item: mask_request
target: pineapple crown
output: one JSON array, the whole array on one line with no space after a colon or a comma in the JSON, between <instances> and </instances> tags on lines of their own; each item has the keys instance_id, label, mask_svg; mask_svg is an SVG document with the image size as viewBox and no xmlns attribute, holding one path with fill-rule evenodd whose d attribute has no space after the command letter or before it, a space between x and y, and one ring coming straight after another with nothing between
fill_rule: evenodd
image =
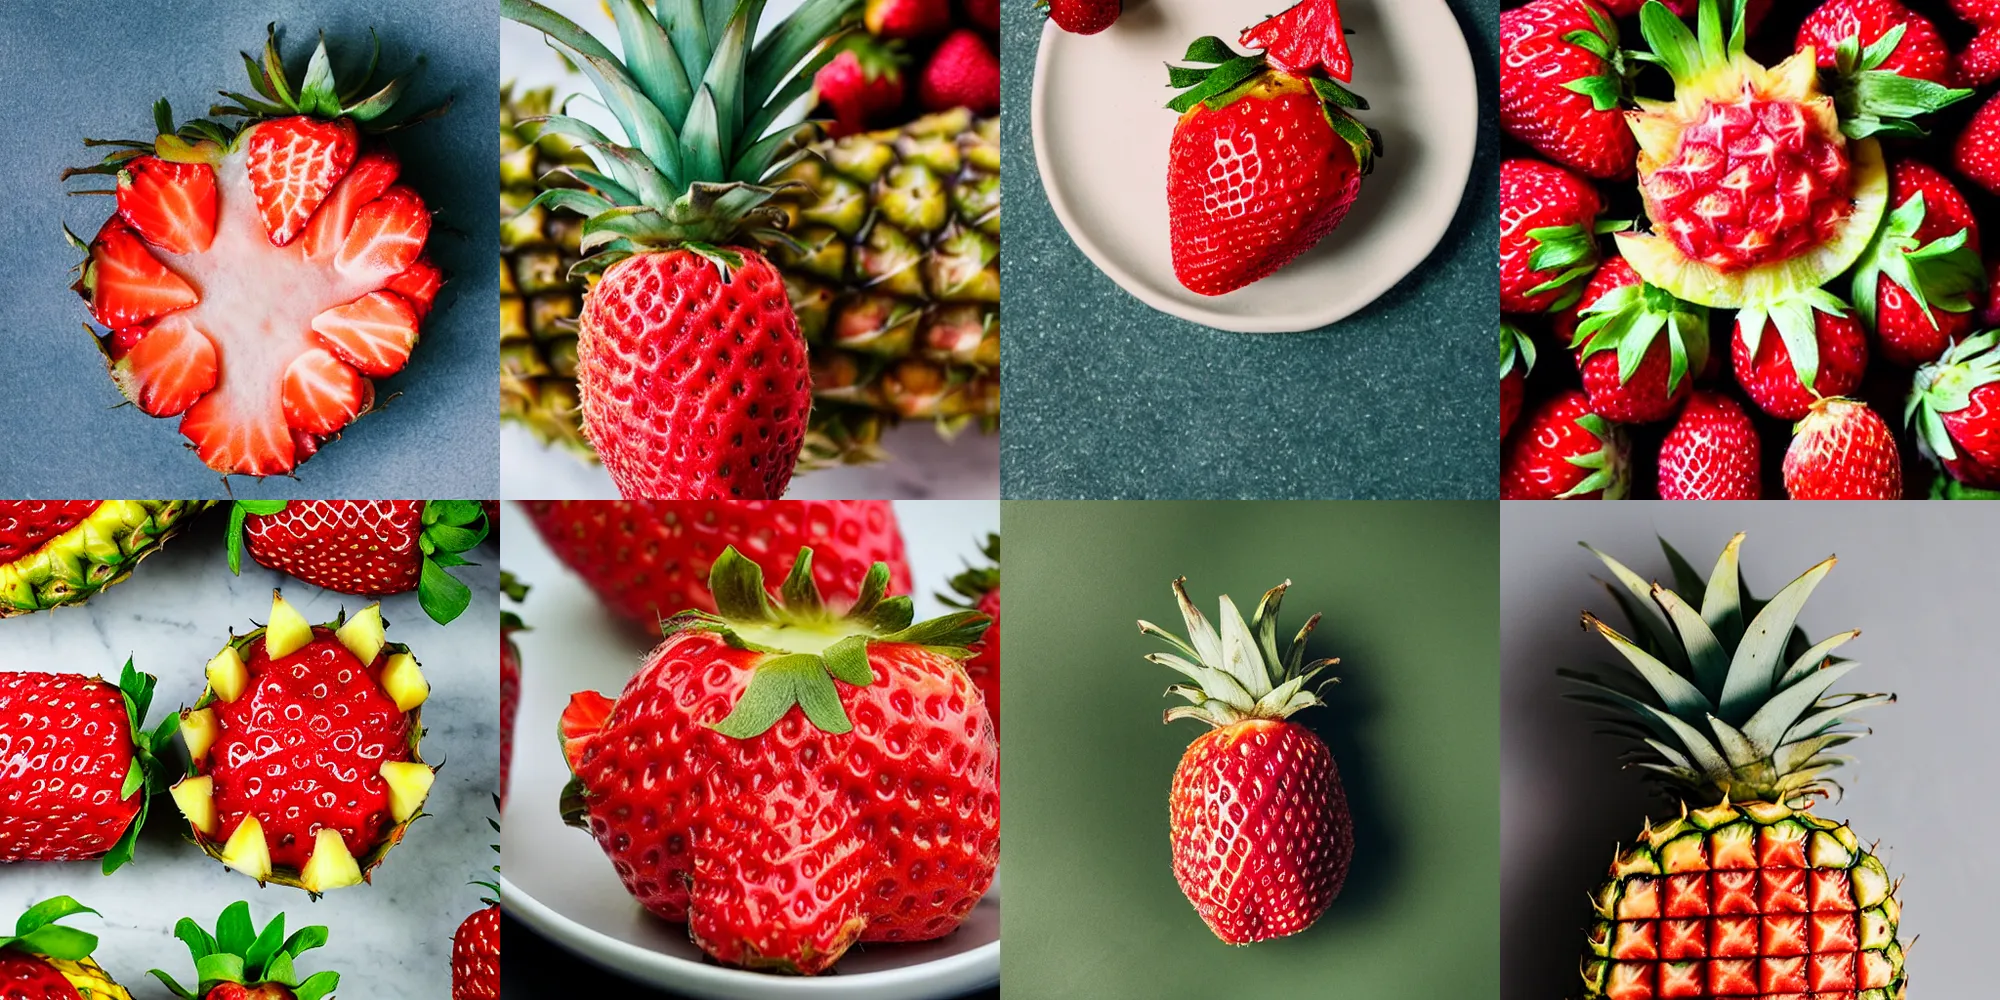
<instances>
[{"instance_id":1,"label":"pineapple crown","mask_svg":"<svg viewBox=\"0 0 2000 1000\"><path fill-rule=\"evenodd\" d=\"M1291 584L1289 580L1265 593L1248 624L1227 595L1220 597L1220 633L1201 613L1187 595L1184 576L1171 584L1188 630L1187 641L1143 619L1137 623L1141 632L1162 638L1178 652L1147 654L1146 660L1179 672L1194 683L1171 685L1164 694L1186 698L1191 704L1166 710L1163 722L1193 717L1217 729L1252 719L1283 719L1304 709L1324 704L1318 693L1326 684L1338 682L1330 677L1309 688L1315 677L1340 661L1336 657L1305 662L1307 639L1322 617L1316 613L1307 620L1284 652L1277 646L1277 619L1281 599Z\"/></svg>"},{"instance_id":2,"label":"pineapple crown","mask_svg":"<svg viewBox=\"0 0 2000 1000\"><path fill-rule=\"evenodd\" d=\"M213 936L191 918L180 918L174 935L189 947L196 965L196 987L192 990L183 987L164 971L157 969L149 971L177 996L190 1000L206 996L219 984L236 984L253 988L267 984L285 987L299 1000L319 1000L332 994L340 979L338 972L322 971L301 981L293 964L299 955L328 944L328 928L318 925L306 927L286 938L284 913L279 914L259 932L252 921L247 901L236 901L221 912Z\"/></svg>"},{"instance_id":3,"label":"pineapple crown","mask_svg":"<svg viewBox=\"0 0 2000 1000\"><path fill-rule=\"evenodd\" d=\"M0 949L12 949L31 954L64 961L82 961L90 956L99 941L95 935L72 928L60 926L57 921L79 913L101 914L68 896L56 896L34 904L18 918L12 935L0 934Z\"/></svg>"},{"instance_id":4,"label":"pineapple crown","mask_svg":"<svg viewBox=\"0 0 2000 1000\"><path fill-rule=\"evenodd\" d=\"M529 207L544 205L583 214L582 260L572 268L572 278L598 272L640 251L681 248L700 254L728 273L742 258L722 243L786 244L784 211L768 202L780 189L772 181L807 151L787 147L795 129L779 120L785 110L808 94L814 74L836 55L836 46L822 44L851 28L860 0L808 0L753 45L765 0L659 0L656 13L637 0L609 0L626 58L623 62L583 28L532 0L502 0L502 15L543 32L551 44L589 77L632 145L621 145L578 118L559 113L522 120L524 131L566 136L590 156L598 169L567 165L552 171L581 185L545 189Z\"/></svg>"},{"instance_id":5,"label":"pineapple crown","mask_svg":"<svg viewBox=\"0 0 2000 1000\"><path fill-rule=\"evenodd\" d=\"M864 688L875 681L868 648L875 643L913 644L962 662L973 654L967 648L978 641L992 621L984 614L965 610L913 624L914 608L909 596L887 596L890 568L880 561L871 566L852 605L840 613L827 607L812 573L812 549L802 548L775 600L765 588L762 568L730 545L716 560L710 570L710 587L718 612L684 611L661 623L668 640L683 632L711 632L729 646L762 654L745 691L727 716L711 728L735 739L751 739L767 731L796 704L816 728L837 735L853 729L833 680Z\"/></svg>"},{"instance_id":6,"label":"pineapple crown","mask_svg":"<svg viewBox=\"0 0 2000 1000\"><path fill-rule=\"evenodd\" d=\"M991 532L979 550L987 561L987 565L973 566L968 563L967 569L951 578L948 582L956 596L938 594L939 600L948 605L968 609L975 609L979 601L988 594L1000 588L1000 535Z\"/></svg>"},{"instance_id":7,"label":"pineapple crown","mask_svg":"<svg viewBox=\"0 0 2000 1000\"><path fill-rule=\"evenodd\" d=\"M1607 710L1611 733L1635 742L1626 761L1650 772L1676 797L1701 804L1764 801L1800 808L1840 790L1829 774L1847 759L1831 752L1868 732L1851 726L1852 713L1895 700L1890 694L1826 694L1829 688L1859 664L1831 656L1831 652L1860 633L1854 629L1811 644L1794 623L1805 602L1836 561L1829 556L1763 602L1749 596L1737 566L1742 533L1728 542L1706 581L1669 544L1661 540L1680 592L1646 581L1623 564L1584 544L1610 571L1615 581L1605 584L1629 620L1635 638L1628 638L1586 611L1582 623L1606 639L1624 661L1596 670L1559 672L1582 688L1570 697ZM1680 593L1701 594L1699 607L1690 604Z\"/></svg>"},{"instance_id":8,"label":"pineapple crown","mask_svg":"<svg viewBox=\"0 0 2000 1000\"><path fill-rule=\"evenodd\" d=\"M120 793L121 801L139 794L139 810L130 824L102 861L102 872L108 876L132 859L139 834L145 823L151 795L168 786L172 773L162 756L178 728L179 714L170 711L157 727L149 731L144 728L144 720L149 711L157 680L154 675L137 671L129 657L122 670L118 686L123 699L134 743L134 764L126 774Z\"/></svg>"},{"instance_id":9,"label":"pineapple crown","mask_svg":"<svg viewBox=\"0 0 2000 1000\"><path fill-rule=\"evenodd\" d=\"M1989 330L1967 338L1953 345L1943 357L1919 368L1905 410L1905 421L1918 430L1918 440L1924 451L1938 459L1956 460L1960 453L1940 415L1964 410L1972 405L1971 395L1975 390L2000 380L2000 330Z\"/></svg>"},{"instance_id":10,"label":"pineapple crown","mask_svg":"<svg viewBox=\"0 0 2000 1000\"><path fill-rule=\"evenodd\" d=\"M1372 173L1376 160L1383 155L1382 134L1353 117L1351 111L1369 109L1366 100L1319 71L1299 79L1273 67L1263 51L1243 56L1218 36L1204 36L1191 43L1181 60L1189 66L1168 65L1170 87L1182 92L1165 106L1183 115L1200 104L1217 111L1247 96L1273 73L1306 81L1321 102L1328 125L1351 147L1363 174Z\"/></svg>"},{"instance_id":11,"label":"pineapple crown","mask_svg":"<svg viewBox=\"0 0 2000 1000\"><path fill-rule=\"evenodd\" d=\"M472 565L459 554L478 546L490 534L482 502L469 500L425 500L417 546L423 555L418 585L419 601L428 616L440 624L448 624L466 610L472 600L469 586L445 571L449 567ZM233 504L227 538L228 564L233 574L240 574L244 526L248 515L269 516L283 512L290 501L238 501Z\"/></svg>"}]
</instances>

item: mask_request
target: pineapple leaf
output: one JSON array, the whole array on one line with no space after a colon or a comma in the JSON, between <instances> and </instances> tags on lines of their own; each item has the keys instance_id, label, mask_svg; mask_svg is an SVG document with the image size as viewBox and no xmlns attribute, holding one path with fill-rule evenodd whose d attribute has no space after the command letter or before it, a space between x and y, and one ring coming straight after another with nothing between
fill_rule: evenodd
<instances>
[{"instance_id":1,"label":"pineapple leaf","mask_svg":"<svg viewBox=\"0 0 2000 1000\"><path fill-rule=\"evenodd\" d=\"M860 0L807 0L792 15L781 22L756 44L751 54L746 72L744 95L745 107L768 110L788 106L792 101L775 102L771 100L788 79L809 81L817 69L836 54L832 43L824 47L812 65L794 74L794 69L825 40L834 40L859 6ZM759 134L759 130L752 129L750 134Z\"/></svg>"},{"instance_id":2,"label":"pineapple leaf","mask_svg":"<svg viewBox=\"0 0 2000 1000\"><path fill-rule=\"evenodd\" d=\"M674 189L679 186L678 176L663 175L657 161L650 161L644 155L627 147L609 144L587 147L593 152L601 155L600 163L617 182L616 186L636 195L636 201L645 206L660 208L670 205L674 199Z\"/></svg>"},{"instance_id":3,"label":"pineapple leaf","mask_svg":"<svg viewBox=\"0 0 2000 1000\"><path fill-rule=\"evenodd\" d=\"M1596 630L1624 657L1653 690L1667 710L1677 717L1698 718L1714 710L1714 704L1683 676L1586 611L1584 618L1585 626Z\"/></svg>"},{"instance_id":4,"label":"pineapple leaf","mask_svg":"<svg viewBox=\"0 0 2000 1000\"><path fill-rule=\"evenodd\" d=\"M1670 763L1673 768L1678 771L1694 771L1694 764L1688 757L1672 747L1653 739L1645 739L1644 742L1651 747Z\"/></svg>"},{"instance_id":5,"label":"pineapple leaf","mask_svg":"<svg viewBox=\"0 0 2000 1000\"><path fill-rule=\"evenodd\" d=\"M1198 661L1201 655L1186 642L1177 636L1146 620L1139 620L1138 625L1141 633L1145 635L1151 635L1164 640L1186 655L1189 660Z\"/></svg>"},{"instance_id":6,"label":"pineapple leaf","mask_svg":"<svg viewBox=\"0 0 2000 1000\"><path fill-rule=\"evenodd\" d=\"M1797 657L1779 682L1780 687L1787 687L1814 671L1819 669L1832 651L1860 634L1858 629L1836 634L1811 647Z\"/></svg>"},{"instance_id":7,"label":"pineapple leaf","mask_svg":"<svg viewBox=\"0 0 2000 1000\"><path fill-rule=\"evenodd\" d=\"M1741 641L1744 620L1740 592L1739 550L1745 536L1738 532L1724 547L1707 582L1702 605L1703 617L1719 640L1733 646Z\"/></svg>"},{"instance_id":8,"label":"pineapple leaf","mask_svg":"<svg viewBox=\"0 0 2000 1000\"><path fill-rule=\"evenodd\" d=\"M1726 681L1729 663L1729 656L1700 614L1686 604L1677 593L1655 584L1654 593L1656 601L1677 628L1681 642L1687 651L1696 684L1711 702L1718 702Z\"/></svg>"},{"instance_id":9,"label":"pineapple leaf","mask_svg":"<svg viewBox=\"0 0 2000 1000\"><path fill-rule=\"evenodd\" d=\"M745 69L755 20L763 7L763 0L741 0L736 13L726 25L702 79L700 89L707 92L714 105L717 140L716 173L699 178L719 180L726 176L724 170L737 146L744 123L742 99L745 83ZM690 117L696 111L691 106Z\"/></svg>"},{"instance_id":10,"label":"pineapple leaf","mask_svg":"<svg viewBox=\"0 0 2000 1000\"><path fill-rule=\"evenodd\" d=\"M772 161L791 139L790 130L780 129L753 144L740 155L729 172L729 181L749 184L758 184L777 172L772 166ZM795 156L805 155L802 149Z\"/></svg>"},{"instance_id":11,"label":"pineapple leaf","mask_svg":"<svg viewBox=\"0 0 2000 1000\"><path fill-rule=\"evenodd\" d=\"M715 94L705 81L695 96L681 135L684 177L686 181L720 181L725 175L722 160L724 145Z\"/></svg>"},{"instance_id":12,"label":"pineapple leaf","mask_svg":"<svg viewBox=\"0 0 2000 1000\"><path fill-rule=\"evenodd\" d=\"M1260 700L1272 691L1272 680L1270 670L1258 654L1257 645L1241 613L1225 594L1221 599L1220 611L1222 650L1222 668L1238 679L1255 700Z\"/></svg>"},{"instance_id":13,"label":"pineapple leaf","mask_svg":"<svg viewBox=\"0 0 2000 1000\"><path fill-rule=\"evenodd\" d=\"M616 66L622 74L623 68L609 49L586 31L562 15L531 0L501 0L501 13L504 18L516 21L544 33L573 51L587 54ZM676 3L665 6L681 6Z\"/></svg>"},{"instance_id":14,"label":"pineapple leaf","mask_svg":"<svg viewBox=\"0 0 2000 1000\"><path fill-rule=\"evenodd\" d=\"M1283 596L1290 584L1289 580L1266 592L1253 613L1253 629L1260 655L1273 677L1273 683L1282 683L1283 678L1296 672L1287 668L1286 660L1279 654L1276 639L1277 618ZM1301 643L1295 645L1294 653L1300 652Z\"/></svg>"},{"instance_id":15,"label":"pineapple leaf","mask_svg":"<svg viewBox=\"0 0 2000 1000\"><path fill-rule=\"evenodd\" d=\"M656 18L668 36L673 49L682 64L684 77L691 85L703 75L710 48L706 23L700 3L675 2L666 4L653 3Z\"/></svg>"},{"instance_id":16,"label":"pineapple leaf","mask_svg":"<svg viewBox=\"0 0 2000 1000\"><path fill-rule=\"evenodd\" d=\"M1731 772L1751 768L1762 764L1769 755L1742 732L1711 714L1705 718L1716 737L1716 744L1731 766Z\"/></svg>"},{"instance_id":17,"label":"pineapple leaf","mask_svg":"<svg viewBox=\"0 0 2000 1000\"><path fill-rule=\"evenodd\" d=\"M1745 718L1768 698L1778 677L1777 670L1784 647L1795 625L1796 616L1813 590L1831 569L1835 560L1829 557L1789 584L1773 597L1750 623L1732 659L1721 705L1723 718Z\"/></svg>"},{"instance_id":18,"label":"pineapple leaf","mask_svg":"<svg viewBox=\"0 0 2000 1000\"><path fill-rule=\"evenodd\" d=\"M1811 708L1831 685L1858 665L1858 661L1846 661L1830 665L1797 682L1763 704L1744 726L1746 733L1761 746L1776 747L1800 717Z\"/></svg>"},{"instance_id":19,"label":"pineapple leaf","mask_svg":"<svg viewBox=\"0 0 2000 1000\"><path fill-rule=\"evenodd\" d=\"M1787 743L1808 739L1824 735L1833 727L1851 722L1848 717L1855 711L1875 705L1893 703L1895 697L1885 694L1853 697L1800 720L1793 725L1784 738Z\"/></svg>"},{"instance_id":20,"label":"pineapple leaf","mask_svg":"<svg viewBox=\"0 0 2000 1000\"><path fill-rule=\"evenodd\" d=\"M621 184L604 174L582 168L570 167L563 167L550 171L546 177L562 177L595 189L611 202L621 205L635 205L640 203L639 197Z\"/></svg>"},{"instance_id":21,"label":"pineapple leaf","mask_svg":"<svg viewBox=\"0 0 2000 1000\"><path fill-rule=\"evenodd\" d=\"M720 47L723 36L733 19L734 14L740 11L743 0L700 0L703 20L707 34L705 52L712 52ZM680 0L692 4L695 0Z\"/></svg>"},{"instance_id":22,"label":"pineapple leaf","mask_svg":"<svg viewBox=\"0 0 2000 1000\"><path fill-rule=\"evenodd\" d=\"M692 97L692 87L686 69L660 21L637 0L609 0L609 7L616 23L627 65L641 90L672 120L684 119Z\"/></svg>"},{"instance_id":23,"label":"pineapple leaf","mask_svg":"<svg viewBox=\"0 0 2000 1000\"><path fill-rule=\"evenodd\" d=\"M1688 561L1663 537L1659 540L1675 582L1674 588L1677 593L1692 594L1701 589L1703 580Z\"/></svg>"},{"instance_id":24,"label":"pineapple leaf","mask_svg":"<svg viewBox=\"0 0 2000 1000\"><path fill-rule=\"evenodd\" d=\"M1685 666L1685 654L1680 652L1668 625L1652 609L1651 584L1623 564L1585 543L1579 543L1607 567L1624 591L1637 598L1636 602L1627 600L1624 594L1613 588L1612 594L1634 628L1642 633L1647 642L1646 648L1655 655L1667 657L1676 667Z\"/></svg>"},{"instance_id":25,"label":"pineapple leaf","mask_svg":"<svg viewBox=\"0 0 2000 1000\"><path fill-rule=\"evenodd\" d=\"M678 146L682 140L660 110L639 91L635 83L618 62L569 49L568 53L598 89L606 106L618 120L627 137L649 158L679 181L681 172ZM559 50L568 47L557 42Z\"/></svg>"}]
</instances>

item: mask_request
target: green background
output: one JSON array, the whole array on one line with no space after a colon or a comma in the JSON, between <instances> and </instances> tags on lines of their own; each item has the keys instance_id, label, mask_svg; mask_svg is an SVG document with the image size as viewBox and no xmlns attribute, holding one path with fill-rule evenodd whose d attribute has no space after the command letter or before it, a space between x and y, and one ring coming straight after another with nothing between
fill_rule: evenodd
<instances>
[{"instance_id":1,"label":"green background","mask_svg":"<svg viewBox=\"0 0 2000 1000\"><path fill-rule=\"evenodd\" d=\"M1005 502L1006 567L1003 729L1004 986L1007 994L1043 998L1474 997L1498 993L1498 511L1481 503L1333 503ZM1141 658L1165 645L1137 632L1139 617L1182 631L1168 583L1179 574L1206 615L1225 592L1247 611L1268 587L1291 578L1279 630L1288 639L1313 611L1325 612L1310 654L1341 657L1325 706L1299 714L1333 749L1356 820L1356 856L1346 886L1322 920L1300 935L1238 949L1218 942L1181 894L1170 872L1167 789L1183 749L1204 730L1196 721L1160 724L1172 673Z\"/></svg>"}]
</instances>

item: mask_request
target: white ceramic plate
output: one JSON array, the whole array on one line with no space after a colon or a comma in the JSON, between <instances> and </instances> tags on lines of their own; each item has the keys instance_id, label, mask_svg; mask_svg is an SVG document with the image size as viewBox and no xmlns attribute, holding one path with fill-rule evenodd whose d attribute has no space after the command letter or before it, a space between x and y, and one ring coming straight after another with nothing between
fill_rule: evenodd
<instances>
[{"instance_id":1,"label":"white ceramic plate","mask_svg":"<svg viewBox=\"0 0 2000 1000\"><path fill-rule=\"evenodd\" d=\"M1204 297L1182 287L1172 272L1166 198L1167 153L1177 115L1163 106L1172 98L1164 63L1179 60L1191 41L1208 34L1234 42L1246 26L1289 5L1286 0L1130 0L1116 25L1097 36L1075 36L1047 24L1039 50L1032 100L1032 126L1038 169L1057 216L1084 253L1114 281L1151 307L1187 320L1237 332L1293 332L1326 327L1371 303L1419 265L1434 249L1457 211L1471 170L1477 137L1478 95L1471 54L1446 0L1344 0L1341 6L1357 65L1352 89L1371 103L1361 119L1384 134L1385 154L1341 227L1301 258L1269 278L1222 297Z\"/></svg>"},{"instance_id":2,"label":"white ceramic plate","mask_svg":"<svg viewBox=\"0 0 2000 1000\"><path fill-rule=\"evenodd\" d=\"M569 775L553 745L557 719L571 692L590 689L616 694L644 654L647 643L611 617L581 583L548 552L521 509L510 504L504 513L503 566L533 587L519 613L532 630L518 635L524 662L523 688L502 838L502 901L509 913L575 954L628 977L700 1000L936 1000L960 996L1000 981L1000 891L998 879L967 921L947 938L922 944L857 946L828 975L807 979L763 975L710 964L688 938L685 926L665 923L649 915L629 896L589 833L563 825L556 804ZM997 501L932 501L898 506L915 580L918 615L928 617L945 611L930 595L969 558L977 558L976 542L999 527Z\"/></svg>"}]
</instances>

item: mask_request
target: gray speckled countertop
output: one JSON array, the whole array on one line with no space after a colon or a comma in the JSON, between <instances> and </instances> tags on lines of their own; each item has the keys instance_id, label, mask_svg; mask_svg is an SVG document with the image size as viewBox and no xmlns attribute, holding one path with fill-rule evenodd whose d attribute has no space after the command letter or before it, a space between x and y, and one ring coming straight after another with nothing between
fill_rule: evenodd
<instances>
[{"instance_id":1,"label":"gray speckled countertop","mask_svg":"<svg viewBox=\"0 0 2000 1000\"><path fill-rule=\"evenodd\" d=\"M1302 335L1244 335L1219 332L1156 312L1120 289L1083 256L1052 213L1035 167L1028 102L1043 16L1026 2L1003 5L1003 130L1006 210L1003 495L1018 498L1483 498L1495 496L1497 403L1493 377L1498 139L1495 112L1498 0L1450 0L1474 52L1480 88L1482 132L1466 196L1442 244L1421 267L1374 304L1335 326Z\"/></svg>"}]
</instances>

